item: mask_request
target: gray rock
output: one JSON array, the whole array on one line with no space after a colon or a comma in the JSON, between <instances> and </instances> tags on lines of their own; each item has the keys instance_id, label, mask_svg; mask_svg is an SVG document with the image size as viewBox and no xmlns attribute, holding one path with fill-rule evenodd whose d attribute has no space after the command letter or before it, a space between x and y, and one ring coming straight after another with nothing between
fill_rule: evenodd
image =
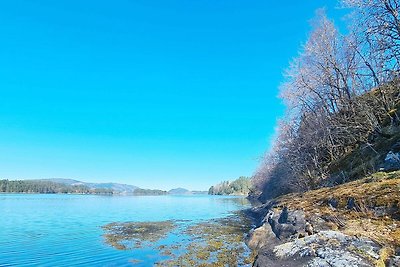
<instances>
[{"instance_id":1,"label":"gray rock","mask_svg":"<svg viewBox=\"0 0 400 267\"><path fill-rule=\"evenodd\" d=\"M286 207L285 206L281 213L279 217L278 221L280 224L285 223L287 223L289 214L288 213L288 208Z\"/></svg>"},{"instance_id":2,"label":"gray rock","mask_svg":"<svg viewBox=\"0 0 400 267\"><path fill-rule=\"evenodd\" d=\"M274 211L270 210L267 214L263 220L264 224L268 223L272 231L275 235L277 239L282 240L286 240L291 238L295 236L298 231L299 226L297 216L294 214L288 212L287 209L283 209L280 215L276 214ZM280 221L284 221L284 223L280 223ZM298 219L301 221L301 218Z\"/></svg>"},{"instance_id":3,"label":"gray rock","mask_svg":"<svg viewBox=\"0 0 400 267\"><path fill-rule=\"evenodd\" d=\"M328 201L328 205L329 205L333 208L337 208L339 203L339 202L338 200L334 198L330 198Z\"/></svg>"},{"instance_id":4,"label":"gray rock","mask_svg":"<svg viewBox=\"0 0 400 267\"><path fill-rule=\"evenodd\" d=\"M246 242L249 247L253 249L259 249L267 245L270 247L295 239L299 233L303 233L303 236L305 236L304 231L306 220L305 222L305 217L304 212L299 210L293 211L289 211L284 208L281 213L276 213L271 210L269 210L263 219L261 225L250 232L247 238Z\"/></svg>"},{"instance_id":5,"label":"gray rock","mask_svg":"<svg viewBox=\"0 0 400 267\"><path fill-rule=\"evenodd\" d=\"M400 141L396 143L391 147L391 151L394 153L400 153Z\"/></svg>"},{"instance_id":6,"label":"gray rock","mask_svg":"<svg viewBox=\"0 0 400 267\"><path fill-rule=\"evenodd\" d=\"M387 213L387 207L375 207L371 210L373 211L375 216L378 217L382 217L386 215L387 215L388 211Z\"/></svg>"},{"instance_id":7,"label":"gray rock","mask_svg":"<svg viewBox=\"0 0 400 267\"><path fill-rule=\"evenodd\" d=\"M390 151L389 151L385 158L383 166L383 169L386 171L393 171L400 170L400 152L393 152L392 150Z\"/></svg>"},{"instance_id":8,"label":"gray rock","mask_svg":"<svg viewBox=\"0 0 400 267\"><path fill-rule=\"evenodd\" d=\"M354 266L373 266L372 262L368 261L366 255L368 255L375 259L379 259L379 252L380 246L371 240L364 238L358 238L353 236L349 236L340 232L331 230L329 231L322 231L316 234L292 241L277 245L271 248L264 247L264 248L257 258L254 266L260 267L265 266L306 266L310 267L325 266L341 267Z\"/></svg>"},{"instance_id":9,"label":"gray rock","mask_svg":"<svg viewBox=\"0 0 400 267\"><path fill-rule=\"evenodd\" d=\"M281 241L277 239L275 234L273 232L269 224L263 224L263 225L251 231L250 232L246 239L246 243L249 248L253 249L258 250L266 246L266 245L271 246L273 246L281 243Z\"/></svg>"},{"instance_id":10,"label":"gray rock","mask_svg":"<svg viewBox=\"0 0 400 267\"><path fill-rule=\"evenodd\" d=\"M400 267L400 256L395 256L390 259L389 260L389 261L387 265L389 267Z\"/></svg>"},{"instance_id":11,"label":"gray rock","mask_svg":"<svg viewBox=\"0 0 400 267\"><path fill-rule=\"evenodd\" d=\"M309 247L306 247L306 248L300 251L299 253L300 257L312 256L316 256L316 253L314 249Z\"/></svg>"},{"instance_id":12,"label":"gray rock","mask_svg":"<svg viewBox=\"0 0 400 267\"><path fill-rule=\"evenodd\" d=\"M379 260L379 255L380 245L369 239L350 236L338 231L329 230L327 223L333 222L340 226L345 223L345 219L333 215L332 218L325 218L319 214L315 214L306 220L304 212L300 210L291 211L286 208L281 210L272 204L268 204L256 211L262 215L260 219L262 222L260 227L254 229L249 236L247 244L253 249L258 249L258 255L253 263L253 267L290 267L307 266L311 267L324 266L342 267L346 266L372 266L375 264L371 261ZM347 205L349 209L356 210L361 208L356 201L349 198ZM315 230L310 236L305 231L305 227L311 224ZM398 258L391 258L391 266L397 266L398 262ZM335 205L334 200L331 205Z\"/></svg>"},{"instance_id":13,"label":"gray rock","mask_svg":"<svg viewBox=\"0 0 400 267\"><path fill-rule=\"evenodd\" d=\"M373 241L366 238L360 238L352 241L352 245L358 249L360 251L361 251L367 255L377 260L380 258L379 254L380 246L373 242Z\"/></svg>"}]
</instances>

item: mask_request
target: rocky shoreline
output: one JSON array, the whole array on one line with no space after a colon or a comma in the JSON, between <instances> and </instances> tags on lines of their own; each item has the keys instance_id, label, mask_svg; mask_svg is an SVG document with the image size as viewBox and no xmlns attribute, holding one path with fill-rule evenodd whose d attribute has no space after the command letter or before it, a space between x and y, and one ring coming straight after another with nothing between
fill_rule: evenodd
<instances>
[{"instance_id":1,"label":"rocky shoreline","mask_svg":"<svg viewBox=\"0 0 400 267\"><path fill-rule=\"evenodd\" d=\"M330 188L324 188L300 194L289 194L270 201L264 204L253 207L249 212L256 221L256 227L248 234L246 242L251 249L255 250L257 255L253 264L254 267L277 266L311 266L400 266L400 171L391 173L377 173L369 177L353 182Z\"/></svg>"}]
</instances>

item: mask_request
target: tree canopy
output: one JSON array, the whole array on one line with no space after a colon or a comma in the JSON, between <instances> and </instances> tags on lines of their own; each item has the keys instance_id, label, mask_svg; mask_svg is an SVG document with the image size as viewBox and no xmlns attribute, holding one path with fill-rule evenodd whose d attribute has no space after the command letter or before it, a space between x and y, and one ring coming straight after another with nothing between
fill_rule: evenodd
<instances>
[{"instance_id":1,"label":"tree canopy","mask_svg":"<svg viewBox=\"0 0 400 267\"><path fill-rule=\"evenodd\" d=\"M208 194L213 195L248 195L252 187L251 179L247 177L242 176L235 180L230 182L231 181L224 181L216 185L210 187Z\"/></svg>"}]
</instances>

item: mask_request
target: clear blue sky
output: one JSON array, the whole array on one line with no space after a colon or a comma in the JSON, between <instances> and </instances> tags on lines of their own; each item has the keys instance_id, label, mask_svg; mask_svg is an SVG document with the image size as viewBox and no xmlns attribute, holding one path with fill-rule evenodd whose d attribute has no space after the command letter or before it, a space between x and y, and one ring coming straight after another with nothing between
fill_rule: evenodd
<instances>
[{"instance_id":1,"label":"clear blue sky","mask_svg":"<svg viewBox=\"0 0 400 267\"><path fill-rule=\"evenodd\" d=\"M167 189L180 186L192 189L206 190L211 185L223 180L252 175L273 134L276 120L284 111L277 97L283 71L305 41L310 28L309 21L318 7L328 7L328 15L337 19L343 11L335 10L336 2L319 0L301 1L184 0L90 1L63 0L53 1L33 0L29 1L14 0L0 2L0 177L11 179L62 177L96 182L111 181L133 184L141 187Z\"/></svg>"}]
</instances>

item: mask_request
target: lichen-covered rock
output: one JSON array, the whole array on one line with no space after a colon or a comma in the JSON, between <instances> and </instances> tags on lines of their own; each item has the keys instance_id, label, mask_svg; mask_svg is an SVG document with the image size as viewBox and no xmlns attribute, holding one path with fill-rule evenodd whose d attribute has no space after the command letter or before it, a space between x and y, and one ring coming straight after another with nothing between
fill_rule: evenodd
<instances>
[{"instance_id":1,"label":"lichen-covered rock","mask_svg":"<svg viewBox=\"0 0 400 267\"><path fill-rule=\"evenodd\" d=\"M395 172L379 172L360 180L334 187L317 189L303 193L291 194L279 197L252 210L259 222L260 228L254 230L258 235L259 251L253 266L257 267L270 266L392 266L399 267L400 247L400 171ZM252 241L251 235L248 241Z\"/></svg>"},{"instance_id":2,"label":"lichen-covered rock","mask_svg":"<svg viewBox=\"0 0 400 267\"><path fill-rule=\"evenodd\" d=\"M310 267L325 266L345 267L350 266L372 266L374 260L379 259L379 252L381 246L368 239L349 236L337 231L321 231L319 233L279 245L272 248L267 248L259 254L253 266L259 267L268 266L308 266Z\"/></svg>"}]
</instances>

